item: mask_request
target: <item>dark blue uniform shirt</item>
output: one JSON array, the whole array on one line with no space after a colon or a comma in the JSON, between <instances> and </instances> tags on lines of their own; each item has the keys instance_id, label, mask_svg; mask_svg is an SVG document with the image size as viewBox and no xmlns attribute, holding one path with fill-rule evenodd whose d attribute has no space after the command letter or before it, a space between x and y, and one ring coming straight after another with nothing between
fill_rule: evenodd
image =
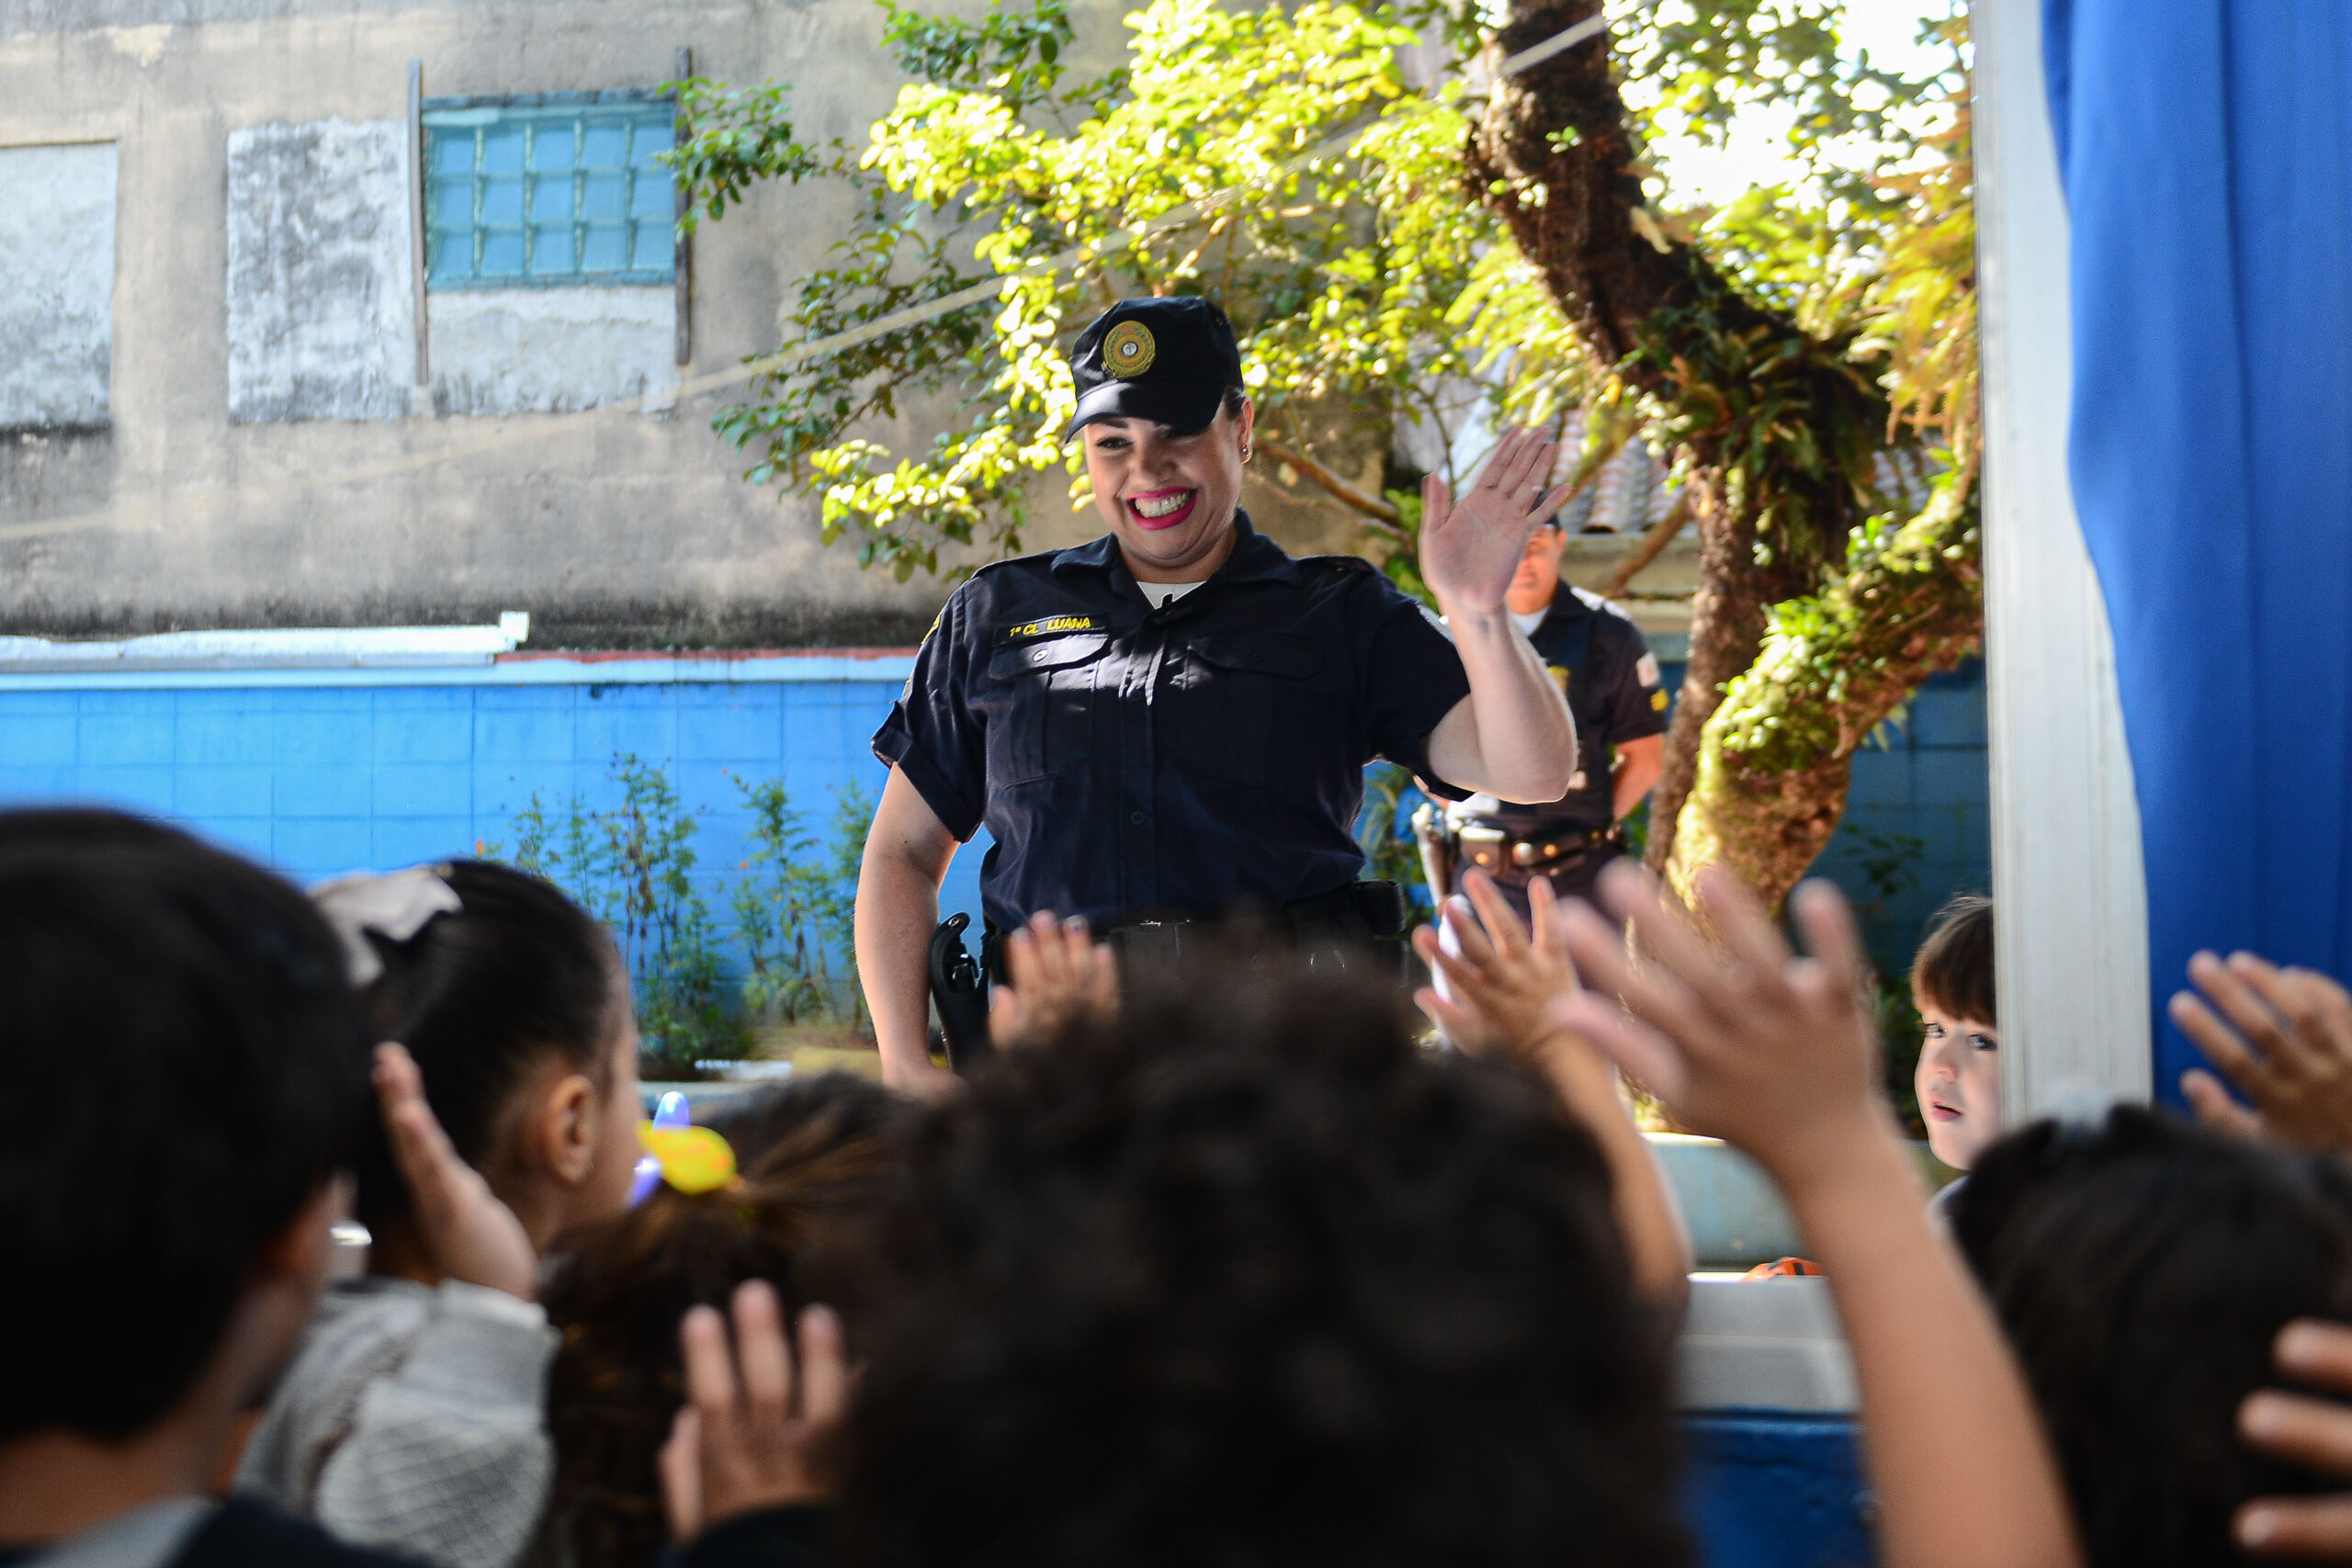
<instances>
[{"instance_id":1,"label":"dark blue uniform shirt","mask_svg":"<svg viewBox=\"0 0 2352 1568\"><path fill-rule=\"evenodd\" d=\"M925 640L903 695L873 741L877 758L899 768L958 840L986 823L996 840L980 874L986 917L1007 930L1040 909L1108 922L1151 916L1213 917L1249 904L1268 908L1334 891L1357 878L1364 860L1353 835L1366 762L1383 756L1429 777L1428 736L1470 688L1452 640L1433 617L1368 563L1353 557L1292 558L1252 528L1242 514L1231 557L1208 581L1152 610L1110 535L1080 547L991 564L955 592Z\"/></svg>"},{"instance_id":2,"label":"dark blue uniform shirt","mask_svg":"<svg viewBox=\"0 0 2352 1568\"><path fill-rule=\"evenodd\" d=\"M1555 804L1523 806L1476 795L1451 812L1453 821L1480 821L1518 834L1579 827L1604 830L1614 823L1611 747L1664 732L1668 702L1657 666L1638 626L1615 604L1562 581L1544 619L1527 635L1566 694L1577 731L1578 764L1567 794Z\"/></svg>"}]
</instances>

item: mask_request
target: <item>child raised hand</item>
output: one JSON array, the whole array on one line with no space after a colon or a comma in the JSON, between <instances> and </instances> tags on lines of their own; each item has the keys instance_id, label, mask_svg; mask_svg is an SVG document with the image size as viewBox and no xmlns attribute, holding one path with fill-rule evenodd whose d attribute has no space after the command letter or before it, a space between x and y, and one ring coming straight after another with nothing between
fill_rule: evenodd
<instances>
[{"instance_id":1,"label":"child raised hand","mask_svg":"<svg viewBox=\"0 0 2352 1568\"><path fill-rule=\"evenodd\" d=\"M1758 1159L1782 1190L1835 1293L1858 1373L1885 1560L1899 1568L2053 1568L2081 1561L2065 1496L2022 1378L1987 1307L1948 1244L1929 1228L1919 1183L1878 1085L1877 1047L1859 942L1842 899L1824 882L1800 886L1792 902L1813 956L1795 957L1747 891L1722 871L1702 873L1697 897L1706 933L1645 874L1623 863L1604 874L1600 890L1611 909L1629 921L1642 955L1636 962L1623 935L1592 910L1572 904L1564 913L1567 948L1590 987L1553 1004L1558 1021L1592 1040L1688 1126L1725 1138ZM1999 1499L1999 1506L1956 1507L1953 1499Z\"/></svg>"},{"instance_id":2,"label":"child raised hand","mask_svg":"<svg viewBox=\"0 0 2352 1568\"><path fill-rule=\"evenodd\" d=\"M1004 947L1009 979L990 991L989 1028L991 1040L1000 1051L1048 1043L1078 1028L1112 1020L1117 1010L1117 967L1110 948L1096 943L1083 920L1066 922L1041 911L1024 927L1012 931Z\"/></svg>"},{"instance_id":3,"label":"child raised hand","mask_svg":"<svg viewBox=\"0 0 2352 1568\"><path fill-rule=\"evenodd\" d=\"M1446 951L1434 928L1420 927L1412 937L1416 950L1446 981L1450 996L1426 986L1416 992L1415 1001L1456 1047L1472 1055L1510 1061L1537 1074L1597 1139L1610 1165L1618 1222L1626 1238L1637 1293L1679 1311L1687 1292L1692 1249L1676 1199L1619 1094L1614 1071L1590 1043L1557 1021L1552 1005L1577 991L1577 979L1560 932L1557 904L1548 880L1536 878L1529 886L1532 924L1522 923L1490 877L1475 871L1464 879L1466 896L1449 899L1441 916L1453 934L1456 952Z\"/></svg>"},{"instance_id":4,"label":"child raised hand","mask_svg":"<svg viewBox=\"0 0 2352 1568\"><path fill-rule=\"evenodd\" d=\"M665 1506L675 1540L691 1545L718 1528L736 1524L747 1537L726 1560L791 1562L803 1552L786 1550L819 1535L811 1520L777 1518L775 1511L826 1504L835 1495L831 1449L847 1413L851 1389L841 1321L828 1306L809 1305L797 1317L798 1359L786 1336L776 1292L766 1281L754 1280L738 1286L731 1302L735 1347L730 1350L727 1325L715 1307L695 1306L681 1322L680 1336L687 1404L680 1409L660 1462Z\"/></svg>"},{"instance_id":5,"label":"child raised hand","mask_svg":"<svg viewBox=\"0 0 2352 1568\"><path fill-rule=\"evenodd\" d=\"M444 1278L496 1291L526 1302L537 1299L538 1256L522 1224L481 1176L459 1157L425 1100L421 1074L405 1046L389 1042L377 1047L373 1076L394 1165L410 1192L419 1236L431 1262Z\"/></svg>"},{"instance_id":6,"label":"child raised hand","mask_svg":"<svg viewBox=\"0 0 2352 1568\"><path fill-rule=\"evenodd\" d=\"M2170 1017L2217 1068L2255 1103L2252 1111L2236 1103L2212 1074L2194 1069L2183 1076L2181 1089L2200 1121L2211 1126L2315 1149L2352 1152L2352 996L2329 976L2311 970L2278 967L2252 953L2233 953L2226 962L2209 951L2192 956L2188 972L2197 990L2177 992L2170 1001Z\"/></svg>"}]
</instances>

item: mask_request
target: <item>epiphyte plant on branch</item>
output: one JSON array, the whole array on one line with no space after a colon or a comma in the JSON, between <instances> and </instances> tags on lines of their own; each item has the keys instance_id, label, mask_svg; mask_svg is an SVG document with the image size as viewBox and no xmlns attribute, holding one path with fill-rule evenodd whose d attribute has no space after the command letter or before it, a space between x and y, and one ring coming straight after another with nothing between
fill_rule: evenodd
<instances>
[{"instance_id":1,"label":"epiphyte plant on branch","mask_svg":"<svg viewBox=\"0 0 2352 1568\"><path fill-rule=\"evenodd\" d=\"M1241 335L1266 454L1362 525L1363 549L1410 586L1417 503L1395 461L1385 485L1344 477L1417 423L1449 468L1472 428L1585 411L1582 473L1634 435L1671 455L1702 547L1690 659L1649 852L1682 886L1702 863L1729 862L1770 898L1786 892L1837 825L1852 752L1927 674L1963 656L1978 636L1972 237L1961 24L1926 18L1951 66L1905 77L1842 48L1838 0L1678 0L1615 8L1605 32L1516 76L1493 79L1498 61L1597 14L1596 0L1518 0L1509 10L1325 4L1227 10L1204 0L1159 0L1126 18L1125 63L1088 74L1066 0L994 0L975 21L928 17L881 0L884 41L911 81L862 148L804 149L783 118L781 93L692 85L679 164L697 219L767 177L840 181L855 209L831 265L803 278L786 345L825 338L994 278L984 301L766 378L718 426L755 457L749 479L820 497L824 532L902 578L1020 550L1045 479L1058 470L1082 505L1083 468L1057 440L1073 401L1063 356L1069 337L1102 308L1131 293L1208 292L1224 303ZM1719 209L1677 199L1661 147L1723 141L1765 103L1787 121L1786 175ZM1456 65L1417 87L1400 61L1429 39L1449 42Z\"/></svg>"}]
</instances>

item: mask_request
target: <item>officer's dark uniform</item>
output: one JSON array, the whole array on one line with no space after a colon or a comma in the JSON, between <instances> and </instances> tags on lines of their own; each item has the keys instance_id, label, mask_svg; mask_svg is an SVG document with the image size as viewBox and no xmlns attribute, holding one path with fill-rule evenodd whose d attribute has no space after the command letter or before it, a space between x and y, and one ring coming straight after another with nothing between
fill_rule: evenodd
<instances>
[{"instance_id":1,"label":"officer's dark uniform","mask_svg":"<svg viewBox=\"0 0 2352 1568\"><path fill-rule=\"evenodd\" d=\"M1428 737L1470 687L1458 654L1437 621L1368 563L1353 557L1291 558L1238 514L1232 555L1210 580L1155 610L1145 600L1113 535L1078 547L986 566L953 594L923 645L905 691L873 742L877 757L899 768L944 825L961 840L985 822L996 840L981 868L986 919L1008 931L1039 910L1085 917L1101 930L1135 922L1213 918L1246 908L1345 928L1363 856L1353 835L1367 761L1386 757L1429 777Z\"/></svg>"},{"instance_id":2,"label":"officer's dark uniform","mask_svg":"<svg viewBox=\"0 0 2352 1568\"><path fill-rule=\"evenodd\" d=\"M987 566L953 594L924 643L905 692L874 741L959 840L985 823L996 840L980 874L985 919L1001 932L1045 910L1117 931L1134 957L1180 940L1184 922L1254 910L1311 953L1401 931L1404 909L1393 886L1357 882L1364 859L1353 836L1366 761L1385 756L1427 775L1429 735L1470 688L1461 660L1439 622L1365 561L1347 557L1291 558L1237 513L1232 551L1213 576L1155 608L1129 570L1115 533L1079 547ZM1097 418L1143 419L1179 432L1205 429L1243 380L1236 337L1215 302L1196 297L1124 300L1082 332L1070 357L1078 402L1066 439ZM933 935L933 997L970 1022L971 978L960 963L960 916Z\"/></svg>"},{"instance_id":3,"label":"officer's dark uniform","mask_svg":"<svg viewBox=\"0 0 2352 1568\"><path fill-rule=\"evenodd\" d=\"M1458 891L1461 876L1470 869L1487 870L1524 911L1526 883L1534 876L1547 876L1561 896L1588 897L1601 868L1623 853L1615 826L1611 747L1664 732L1668 705L1657 666L1638 626L1616 605L1562 581L1544 619L1527 635L1566 693L1576 728L1579 767L1566 795L1556 803L1526 807L1479 795L1448 807L1444 821L1453 838L1453 879Z\"/></svg>"}]
</instances>

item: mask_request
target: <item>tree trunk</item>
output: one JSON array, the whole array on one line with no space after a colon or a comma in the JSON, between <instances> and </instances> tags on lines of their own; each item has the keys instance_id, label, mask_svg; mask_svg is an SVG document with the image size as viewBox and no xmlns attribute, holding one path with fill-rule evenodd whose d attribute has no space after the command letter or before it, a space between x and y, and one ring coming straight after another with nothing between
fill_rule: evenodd
<instances>
[{"instance_id":1,"label":"tree trunk","mask_svg":"<svg viewBox=\"0 0 2352 1568\"><path fill-rule=\"evenodd\" d=\"M1860 555L1840 579L1821 593L1790 607L1752 668L1735 681L1705 727L1694 785L1667 869L1668 882L1687 902L1698 870L1711 863L1728 865L1762 898L1776 907L1825 848L1843 812L1853 754L1928 675L1951 667L1976 647L1982 631L1979 516L1965 470L1917 517Z\"/></svg>"},{"instance_id":2,"label":"tree trunk","mask_svg":"<svg viewBox=\"0 0 2352 1568\"><path fill-rule=\"evenodd\" d=\"M1887 441L1889 405L1867 371L1850 361L1845 344L1814 340L1790 318L1747 300L1691 247L1665 240L1645 204L1605 33L1498 85L1464 154L1469 188L1498 213L1595 356L1651 399L1670 438L1685 451L1702 549L1689 660L1651 807L1650 863L1664 868L1724 859L1772 884L1793 857L1825 842L1841 810L1850 747L1773 762L1713 754L1726 688L1746 680L1765 646L1769 607L1820 590L1825 570L1841 566L1849 535L1870 514L1875 458ZM1496 45L1503 54L1530 47L1598 13L1597 0L1517 0ZM1861 733L1900 700L1905 685Z\"/></svg>"}]
</instances>

